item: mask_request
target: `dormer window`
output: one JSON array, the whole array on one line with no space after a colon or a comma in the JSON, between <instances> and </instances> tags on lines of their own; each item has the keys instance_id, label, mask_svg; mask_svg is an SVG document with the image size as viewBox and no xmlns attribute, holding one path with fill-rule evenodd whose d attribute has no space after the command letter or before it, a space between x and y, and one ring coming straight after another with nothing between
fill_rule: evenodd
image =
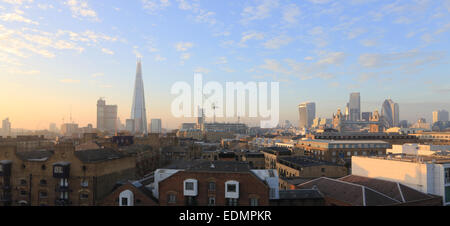
<instances>
[{"instance_id":1,"label":"dormer window","mask_svg":"<svg viewBox=\"0 0 450 226\"><path fill-rule=\"evenodd\" d=\"M197 180L193 179L188 179L184 181L184 196L197 196L198 194L198 184Z\"/></svg>"},{"instance_id":2,"label":"dormer window","mask_svg":"<svg viewBox=\"0 0 450 226\"><path fill-rule=\"evenodd\" d=\"M235 199L239 198L239 183L240 182L231 180L232 181L227 181L225 184L225 198L231 198Z\"/></svg>"},{"instance_id":3,"label":"dormer window","mask_svg":"<svg viewBox=\"0 0 450 226\"><path fill-rule=\"evenodd\" d=\"M129 190L124 190L126 191L122 191L119 196L119 206L134 206L134 196L133 192Z\"/></svg>"},{"instance_id":4,"label":"dormer window","mask_svg":"<svg viewBox=\"0 0 450 226\"><path fill-rule=\"evenodd\" d=\"M187 182L185 183L186 187L186 190L190 190L193 191L194 189L194 183L192 182Z\"/></svg>"},{"instance_id":5,"label":"dormer window","mask_svg":"<svg viewBox=\"0 0 450 226\"><path fill-rule=\"evenodd\" d=\"M228 184L227 187L227 192L236 192L236 184Z\"/></svg>"}]
</instances>

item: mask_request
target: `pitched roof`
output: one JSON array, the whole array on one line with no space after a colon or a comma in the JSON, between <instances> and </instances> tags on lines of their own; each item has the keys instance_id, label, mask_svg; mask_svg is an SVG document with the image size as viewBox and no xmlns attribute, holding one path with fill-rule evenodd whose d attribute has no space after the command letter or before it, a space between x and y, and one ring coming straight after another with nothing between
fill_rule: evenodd
<instances>
[{"instance_id":1,"label":"pitched roof","mask_svg":"<svg viewBox=\"0 0 450 226\"><path fill-rule=\"evenodd\" d=\"M280 190L279 193L279 199L319 199L323 198L323 196L318 190L312 189L298 189L296 190Z\"/></svg>"},{"instance_id":2,"label":"pitched roof","mask_svg":"<svg viewBox=\"0 0 450 226\"><path fill-rule=\"evenodd\" d=\"M75 152L75 156L83 162L85 163L89 163L106 161L115 159L119 159L128 156L127 154L111 149L99 149L95 150L87 150L77 151Z\"/></svg>"},{"instance_id":3,"label":"pitched roof","mask_svg":"<svg viewBox=\"0 0 450 226\"><path fill-rule=\"evenodd\" d=\"M17 157L21 159L23 161L45 161L49 158L54 154L53 151L43 150L33 150L35 151L17 152L16 153Z\"/></svg>"},{"instance_id":4,"label":"pitched roof","mask_svg":"<svg viewBox=\"0 0 450 226\"><path fill-rule=\"evenodd\" d=\"M345 177L339 179L339 180L361 185L370 188L386 195L400 202L407 202L428 199L432 198L432 196L426 194L397 182L390 181L372 178L365 177L354 175L350 175Z\"/></svg>"},{"instance_id":5,"label":"pitched roof","mask_svg":"<svg viewBox=\"0 0 450 226\"><path fill-rule=\"evenodd\" d=\"M389 205L396 204L400 203L400 202L370 188L361 185L350 183L345 181L322 177L299 185L298 184L297 188L302 189L316 189L320 191L324 196L355 206L370 206Z\"/></svg>"}]
</instances>

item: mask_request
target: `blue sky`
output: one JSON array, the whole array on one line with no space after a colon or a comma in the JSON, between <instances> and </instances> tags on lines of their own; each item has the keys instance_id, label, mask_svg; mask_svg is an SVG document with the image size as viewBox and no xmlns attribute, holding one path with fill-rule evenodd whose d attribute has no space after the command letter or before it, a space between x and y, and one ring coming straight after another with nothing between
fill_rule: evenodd
<instances>
[{"instance_id":1,"label":"blue sky","mask_svg":"<svg viewBox=\"0 0 450 226\"><path fill-rule=\"evenodd\" d=\"M363 112L379 109L384 99L391 98L400 104L400 118L414 121L419 117L431 118L431 111L438 109L450 109L450 41L450 0L352 0L344 1L322 0L262 0L240 1L211 0L207 1L157 0L110 0L106 1L80 0L42 1L36 0L0 0L0 80L2 84L0 91L0 118L10 117L14 127L34 129L47 128L49 123L67 121L71 111L73 119L83 125L95 122L95 102L100 97L106 97L107 103L119 105L119 117L124 121L130 114L136 57L142 56L148 118L163 118L163 126L174 128L187 119L175 119L170 116L170 102L175 97L170 94L171 85L178 81L193 82L193 72L202 72L206 81L279 81L281 88L281 120L298 121L296 105L305 101L316 101L318 116L329 117L338 107L344 108L351 92L361 92Z\"/></svg>"}]
</instances>

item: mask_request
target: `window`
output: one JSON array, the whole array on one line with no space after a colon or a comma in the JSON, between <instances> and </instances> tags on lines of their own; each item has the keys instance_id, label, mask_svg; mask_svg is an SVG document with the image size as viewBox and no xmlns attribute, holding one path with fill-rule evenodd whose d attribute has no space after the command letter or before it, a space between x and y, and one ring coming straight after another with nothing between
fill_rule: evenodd
<instances>
[{"instance_id":1,"label":"window","mask_svg":"<svg viewBox=\"0 0 450 226\"><path fill-rule=\"evenodd\" d=\"M188 206L195 206L197 205L197 201L196 197L192 196L188 196L186 197L185 198L187 207Z\"/></svg>"},{"instance_id":2,"label":"window","mask_svg":"<svg viewBox=\"0 0 450 226\"><path fill-rule=\"evenodd\" d=\"M21 179L20 181L20 185L25 186L27 185L27 181L25 179Z\"/></svg>"},{"instance_id":3,"label":"window","mask_svg":"<svg viewBox=\"0 0 450 226\"><path fill-rule=\"evenodd\" d=\"M60 187L68 187L68 179L66 178L61 178L60 181Z\"/></svg>"},{"instance_id":4,"label":"window","mask_svg":"<svg viewBox=\"0 0 450 226\"><path fill-rule=\"evenodd\" d=\"M89 194L87 193L80 193L80 199L88 199L89 198Z\"/></svg>"},{"instance_id":5,"label":"window","mask_svg":"<svg viewBox=\"0 0 450 226\"><path fill-rule=\"evenodd\" d=\"M215 201L215 197L209 197L208 200L208 206L215 206L216 202Z\"/></svg>"},{"instance_id":6,"label":"window","mask_svg":"<svg viewBox=\"0 0 450 226\"><path fill-rule=\"evenodd\" d=\"M236 185L234 184L228 184L227 187L227 192L236 192Z\"/></svg>"},{"instance_id":7,"label":"window","mask_svg":"<svg viewBox=\"0 0 450 226\"><path fill-rule=\"evenodd\" d=\"M194 183L192 182L187 182L185 183L186 189L187 190L194 190Z\"/></svg>"},{"instance_id":8,"label":"window","mask_svg":"<svg viewBox=\"0 0 450 226\"><path fill-rule=\"evenodd\" d=\"M450 186L446 186L445 189L445 202L450 202Z\"/></svg>"},{"instance_id":9,"label":"window","mask_svg":"<svg viewBox=\"0 0 450 226\"><path fill-rule=\"evenodd\" d=\"M3 165L0 165L0 173L4 172L3 171Z\"/></svg>"},{"instance_id":10,"label":"window","mask_svg":"<svg viewBox=\"0 0 450 226\"><path fill-rule=\"evenodd\" d=\"M63 173L63 167L61 166L55 166L54 169L54 173L61 174L59 173Z\"/></svg>"},{"instance_id":11,"label":"window","mask_svg":"<svg viewBox=\"0 0 450 226\"><path fill-rule=\"evenodd\" d=\"M324 173L325 172L325 168L321 168L321 172Z\"/></svg>"},{"instance_id":12,"label":"window","mask_svg":"<svg viewBox=\"0 0 450 226\"><path fill-rule=\"evenodd\" d=\"M89 183L88 184L88 179L82 179L81 182L81 187L86 188L87 188Z\"/></svg>"},{"instance_id":13,"label":"window","mask_svg":"<svg viewBox=\"0 0 450 226\"><path fill-rule=\"evenodd\" d=\"M258 206L258 199L256 198L251 198L250 201L250 206Z\"/></svg>"},{"instance_id":14,"label":"window","mask_svg":"<svg viewBox=\"0 0 450 226\"><path fill-rule=\"evenodd\" d=\"M48 197L48 193L45 191L40 191L39 194L39 198L47 198Z\"/></svg>"},{"instance_id":15,"label":"window","mask_svg":"<svg viewBox=\"0 0 450 226\"><path fill-rule=\"evenodd\" d=\"M47 181L45 179L41 179L43 180L40 180L40 185L42 186L46 186L47 185Z\"/></svg>"},{"instance_id":16,"label":"window","mask_svg":"<svg viewBox=\"0 0 450 226\"><path fill-rule=\"evenodd\" d=\"M61 192L60 195L60 199L66 199L67 201L68 197L68 194L70 193L66 192Z\"/></svg>"},{"instance_id":17,"label":"window","mask_svg":"<svg viewBox=\"0 0 450 226\"><path fill-rule=\"evenodd\" d=\"M168 203L176 203L176 195L174 194L169 194L168 197Z\"/></svg>"},{"instance_id":18,"label":"window","mask_svg":"<svg viewBox=\"0 0 450 226\"><path fill-rule=\"evenodd\" d=\"M122 198L121 199L121 206L128 206L128 198L124 197Z\"/></svg>"},{"instance_id":19,"label":"window","mask_svg":"<svg viewBox=\"0 0 450 226\"><path fill-rule=\"evenodd\" d=\"M215 191L216 190L216 186L215 182L209 182L208 189L210 191Z\"/></svg>"},{"instance_id":20,"label":"window","mask_svg":"<svg viewBox=\"0 0 450 226\"><path fill-rule=\"evenodd\" d=\"M445 183L450 183L450 168L446 168L445 171Z\"/></svg>"},{"instance_id":21,"label":"window","mask_svg":"<svg viewBox=\"0 0 450 226\"><path fill-rule=\"evenodd\" d=\"M123 190L119 195L119 206L133 206L134 204L134 195L132 191L128 190Z\"/></svg>"},{"instance_id":22,"label":"window","mask_svg":"<svg viewBox=\"0 0 450 226\"><path fill-rule=\"evenodd\" d=\"M234 198L227 198L227 206L237 206L238 204L238 199Z\"/></svg>"},{"instance_id":23,"label":"window","mask_svg":"<svg viewBox=\"0 0 450 226\"><path fill-rule=\"evenodd\" d=\"M20 193L21 196L26 196L27 195L27 191L25 190L21 190Z\"/></svg>"}]
</instances>

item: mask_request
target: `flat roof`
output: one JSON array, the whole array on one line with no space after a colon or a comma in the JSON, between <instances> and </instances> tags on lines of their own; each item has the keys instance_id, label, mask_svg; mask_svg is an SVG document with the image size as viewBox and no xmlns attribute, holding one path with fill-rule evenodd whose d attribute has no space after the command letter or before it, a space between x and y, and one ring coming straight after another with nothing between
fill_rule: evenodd
<instances>
[{"instance_id":1,"label":"flat roof","mask_svg":"<svg viewBox=\"0 0 450 226\"><path fill-rule=\"evenodd\" d=\"M305 141L308 142L317 142L321 143L338 144L377 144L387 144L389 143L384 141L378 140L331 140L313 139L309 139L307 140L300 140L299 142Z\"/></svg>"},{"instance_id":2,"label":"flat roof","mask_svg":"<svg viewBox=\"0 0 450 226\"><path fill-rule=\"evenodd\" d=\"M365 158L370 158L384 160L400 161L404 162L434 164L443 164L450 163L450 156L446 156L428 155L426 156L416 155L396 154L390 154L392 155L378 156L354 156L352 157Z\"/></svg>"}]
</instances>

